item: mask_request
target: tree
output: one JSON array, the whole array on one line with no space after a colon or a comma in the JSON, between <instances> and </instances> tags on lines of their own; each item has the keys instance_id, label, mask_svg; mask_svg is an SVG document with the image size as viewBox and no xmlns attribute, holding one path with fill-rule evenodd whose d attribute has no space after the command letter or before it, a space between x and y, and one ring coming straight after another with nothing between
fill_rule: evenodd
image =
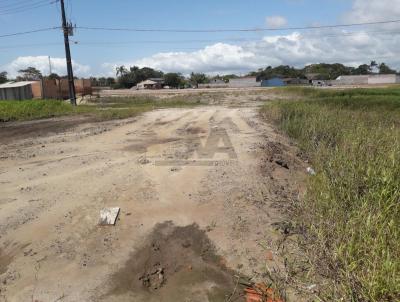
<instances>
[{"instance_id":1,"label":"tree","mask_svg":"<svg viewBox=\"0 0 400 302\"><path fill-rule=\"evenodd\" d=\"M55 73L51 73L48 77L48 79L57 80L61 79L60 78L60 76L59 75Z\"/></svg>"},{"instance_id":2,"label":"tree","mask_svg":"<svg viewBox=\"0 0 400 302\"><path fill-rule=\"evenodd\" d=\"M364 64L361 65L353 70L352 74L355 75L366 75L370 74L371 70L370 72L370 65Z\"/></svg>"},{"instance_id":3,"label":"tree","mask_svg":"<svg viewBox=\"0 0 400 302\"><path fill-rule=\"evenodd\" d=\"M395 74L396 72L396 71L392 69L387 65L385 63L381 63L378 68L379 68L379 73L382 74Z\"/></svg>"},{"instance_id":4,"label":"tree","mask_svg":"<svg viewBox=\"0 0 400 302\"><path fill-rule=\"evenodd\" d=\"M379 70L379 66L377 62L375 61L371 61L370 66L370 73L377 73Z\"/></svg>"},{"instance_id":5,"label":"tree","mask_svg":"<svg viewBox=\"0 0 400 302\"><path fill-rule=\"evenodd\" d=\"M151 68L146 67L142 68L136 66L130 67L128 71L124 66L119 66L121 67L117 67L118 81L118 87L123 88L130 88L136 85L141 82L150 78L163 78L163 72L155 70Z\"/></svg>"},{"instance_id":6,"label":"tree","mask_svg":"<svg viewBox=\"0 0 400 302\"><path fill-rule=\"evenodd\" d=\"M115 79L113 77L109 77L107 78L106 79L106 86L111 86L115 84Z\"/></svg>"},{"instance_id":7,"label":"tree","mask_svg":"<svg viewBox=\"0 0 400 302\"><path fill-rule=\"evenodd\" d=\"M194 86L198 87L199 84L206 84L210 82L209 78L204 74L202 73L194 73L192 72L190 77L190 81Z\"/></svg>"},{"instance_id":8,"label":"tree","mask_svg":"<svg viewBox=\"0 0 400 302\"><path fill-rule=\"evenodd\" d=\"M184 80L182 75L178 73L168 73L164 75L164 81L166 86L169 86L175 88L180 88L183 84L183 80Z\"/></svg>"},{"instance_id":9,"label":"tree","mask_svg":"<svg viewBox=\"0 0 400 302\"><path fill-rule=\"evenodd\" d=\"M307 74L318 74L320 79L331 80L333 80L342 75L351 75L354 69L353 67L348 67L342 64L337 63L333 64L329 64L323 63L320 64L313 64L305 67L304 69L304 73Z\"/></svg>"},{"instance_id":10,"label":"tree","mask_svg":"<svg viewBox=\"0 0 400 302\"><path fill-rule=\"evenodd\" d=\"M116 74L117 78L119 76L123 76L129 71L124 67L126 66L121 65L123 66L120 66L116 67Z\"/></svg>"},{"instance_id":11,"label":"tree","mask_svg":"<svg viewBox=\"0 0 400 302\"><path fill-rule=\"evenodd\" d=\"M17 76L17 80L34 81L40 80L42 77L42 75L40 71L34 67L27 67L29 68L19 70L18 73L22 74L18 77Z\"/></svg>"},{"instance_id":12,"label":"tree","mask_svg":"<svg viewBox=\"0 0 400 302\"><path fill-rule=\"evenodd\" d=\"M8 73L4 71L2 72L0 72L0 84L4 83L8 81L7 76Z\"/></svg>"}]
</instances>

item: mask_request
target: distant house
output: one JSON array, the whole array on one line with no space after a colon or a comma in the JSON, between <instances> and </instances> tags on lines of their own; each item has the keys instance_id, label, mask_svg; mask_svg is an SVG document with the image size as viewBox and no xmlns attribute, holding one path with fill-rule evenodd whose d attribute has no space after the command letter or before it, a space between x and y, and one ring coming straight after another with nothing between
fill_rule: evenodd
<instances>
[{"instance_id":1,"label":"distant house","mask_svg":"<svg viewBox=\"0 0 400 302\"><path fill-rule=\"evenodd\" d=\"M255 87L259 87L261 86L261 82L258 82L256 77L244 77L242 78L230 79L229 83L229 87L234 88L238 88Z\"/></svg>"},{"instance_id":2,"label":"distant house","mask_svg":"<svg viewBox=\"0 0 400 302\"><path fill-rule=\"evenodd\" d=\"M164 85L165 82L163 78L150 78L147 80L150 80L158 83L162 85Z\"/></svg>"},{"instance_id":3,"label":"distant house","mask_svg":"<svg viewBox=\"0 0 400 302\"><path fill-rule=\"evenodd\" d=\"M136 89L140 90L151 89L162 89L164 81L160 81L152 79L147 79L149 80L146 80L137 84Z\"/></svg>"},{"instance_id":4,"label":"distant house","mask_svg":"<svg viewBox=\"0 0 400 302\"><path fill-rule=\"evenodd\" d=\"M400 76L395 74L378 74L376 75L364 75L346 76L342 76L338 77L334 83L336 85L366 85L389 84L399 84L400 82Z\"/></svg>"},{"instance_id":5,"label":"distant house","mask_svg":"<svg viewBox=\"0 0 400 302\"><path fill-rule=\"evenodd\" d=\"M32 81L23 81L21 82L11 82L5 83L0 85L0 100L18 100L33 99L32 85L36 82Z\"/></svg>"},{"instance_id":6,"label":"distant house","mask_svg":"<svg viewBox=\"0 0 400 302\"><path fill-rule=\"evenodd\" d=\"M281 87L286 86L286 84L284 80L280 78L276 77L271 79L265 80L264 79L261 83L261 86L264 87Z\"/></svg>"}]
</instances>

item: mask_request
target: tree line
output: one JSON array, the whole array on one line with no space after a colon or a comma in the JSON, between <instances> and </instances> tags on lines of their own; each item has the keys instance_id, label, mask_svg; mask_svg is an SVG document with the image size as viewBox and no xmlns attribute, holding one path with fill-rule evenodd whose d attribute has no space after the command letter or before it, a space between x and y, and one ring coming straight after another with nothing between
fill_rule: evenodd
<instances>
[{"instance_id":1,"label":"tree line","mask_svg":"<svg viewBox=\"0 0 400 302\"><path fill-rule=\"evenodd\" d=\"M162 78L165 85L174 88L179 88L196 87L200 84L207 84L213 81L218 80L226 82L233 78L238 78L236 74L209 76L203 73L192 73L187 77L179 73L167 73L147 67L140 68L136 66L127 68L124 66L118 66L115 71L117 77L91 77L92 86L117 88L124 88L129 89L141 82L151 78ZM276 77L305 79L312 74L317 75L319 80L333 80L342 75L358 75L381 74L393 74L398 73L384 62L380 63L371 60L370 64L363 64L357 67L350 67L339 63L333 64L328 64L324 63L308 65L303 68L297 68L286 65L282 65L275 67L269 67L248 73L247 76L253 76L260 80L266 80ZM44 77L39 70L34 67L29 67L18 71L19 75L16 78L17 81L26 81L39 80L43 78L52 79L63 79L68 77L53 73L48 76ZM8 75L5 71L0 73L0 84L9 81Z\"/></svg>"},{"instance_id":2,"label":"tree line","mask_svg":"<svg viewBox=\"0 0 400 302\"><path fill-rule=\"evenodd\" d=\"M270 79L275 77L288 78L295 78L304 79L313 74L318 75L318 79L323 80L334 80L343 75L359 75L382 74L397 74L396 70L392 69L385 63L378 63L372 60L370 64L363 64L357 67L349 67L339 63L333 64L328 64L324 63L318 64L312 64L300 69L285 65L278 66L274 68L270 66L264 69L260 69L256 71L249 73L250 76L256 76L259 80Z\"/></svg>"}]
</instances>

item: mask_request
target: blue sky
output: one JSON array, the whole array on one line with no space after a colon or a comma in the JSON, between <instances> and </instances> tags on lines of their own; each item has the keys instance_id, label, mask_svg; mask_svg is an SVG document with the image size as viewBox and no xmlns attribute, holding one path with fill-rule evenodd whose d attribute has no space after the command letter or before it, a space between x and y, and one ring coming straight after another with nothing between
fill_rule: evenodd
<instances>
[{"instance_id":1,"label":"blue sky","mask_svg":"<svg viewBox=\"0 0 400 302\"><path fill-rule=\"evenodd\" d=\"M152 67L187 73L191 69L208 73L245 72L259 66L282 64L300 65L307 63L316 63L315 60L324 61L323 50L330 49L329 43L338 44L337 42L325 41L320 51L307 58L307 52L319 47L316 36L323 37L326 32L313 32L314 38L296 38L296 32L283 31L275 33L151 33L93 31L79 29L71 39L79 44L71 46L76 72L82 76L106 74L111 76L114 65L121 64L153 65ZM68 18L79 26L139 28L202 29L270 27L277 16L282 23L275 25L293 27L351 22L378 21L400 17L400 12L390 10L390 17L382 11L384 2L390 6L400 6L400 1L372 0L319 0L206 0L200 1L166 0L140 1L66 0ZM46 32L0 39L0 68L15 74L15 68L28 64L36 66L45 73L44 56L54 57L54 69L62 74L64 53L62 33L57 30ZM2 9L22 0L0 0L0 35L32 29L59 26L60 22L59 3L16 14L3 14ZM365 55L366 60L373 56L387 58L391 54L385 49L380 48ZM356 64L360 58L337 56L337 60ZM377 41L366 41L364 36L355 41L362 51L363 44ZM268 36L282 36L279 41L265 41ZM371 3L376 3L375 12L368 12ZM278 50L284 53L287 48L288 58L282 57ZM335 56L330 53L326 60L336 60ZM163 41L161 43L140 43L144 41ZM303 41L315 39L312 44ZM242 42L243 38L251 42ZM293 47L298 49L293 54ZM101 45L89 43L106 43ZM179 43L175 41L188 41Z\"/></svg>"}]
</instances>

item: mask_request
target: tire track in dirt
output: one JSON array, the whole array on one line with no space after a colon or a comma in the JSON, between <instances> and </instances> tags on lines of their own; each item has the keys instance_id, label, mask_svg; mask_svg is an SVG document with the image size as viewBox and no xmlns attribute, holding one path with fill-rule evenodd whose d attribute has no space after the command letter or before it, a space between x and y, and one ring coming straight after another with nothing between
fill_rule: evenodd
<instances>
[{"instance_id":1,"label":"tire track in dirt","mask_svg":"<svg viewBox=\"0 0 400 302\"><path fill-rule=\"evenodd\" d=\"M186 288L180 297L196 297L195 301L213 301L213 297L225 296L235 288L234 274L242 274L259 281L266 278L265 253L271 249L276 256L270 265L282 269L284 260L278 258L277 243L282 237L273 225L285 219L282 208L296 193L301 164L289 158L294 156L289 145L284 157L290 164L289 171L267 160L265 151L269 143L287 145L287 141L258 119L256 108L201 107L193 109L168 109L149 112L132 122L108 127L107 131L70 134L53 135L35 140L20 153L21 145L17 142L6 146L7 153L15 151L16 155L0 161L0 182L3 194L0 209L1 230L0 249L7 262L0 277L1 295L9 301L27 301L33 297L39 301L53 301L63 295L63 301L159 301L160 295L173 297L180 288ZM120 206L122 211L115 227L97 227L98 211L105 206ZM163 284L149 291L148 284L159 269L165 270ZM161 254L151 256L152 242L161 242ZM218 152L211 152L212 158L203 157L210 151L207 144L210 140ZM190 160L193 165L178 165L178 160ZM164 160L177 161L171 165L157 165ZM150 281L138 282L137 273L146 279ZM212 161L211 165L200 165L198 161ZM281 208L274 206L279 196ZM226 149L225 142L230 142L233 146ZM211 247L207 252L201 253L205 246ZM37 155L33 158L25 157L29 153ZM173 255L180 256L181 260L173 260ZM237 158L230 156L233 149ZM198 241L206 244L197 246Z\"/></svg>"}]
</instances>

